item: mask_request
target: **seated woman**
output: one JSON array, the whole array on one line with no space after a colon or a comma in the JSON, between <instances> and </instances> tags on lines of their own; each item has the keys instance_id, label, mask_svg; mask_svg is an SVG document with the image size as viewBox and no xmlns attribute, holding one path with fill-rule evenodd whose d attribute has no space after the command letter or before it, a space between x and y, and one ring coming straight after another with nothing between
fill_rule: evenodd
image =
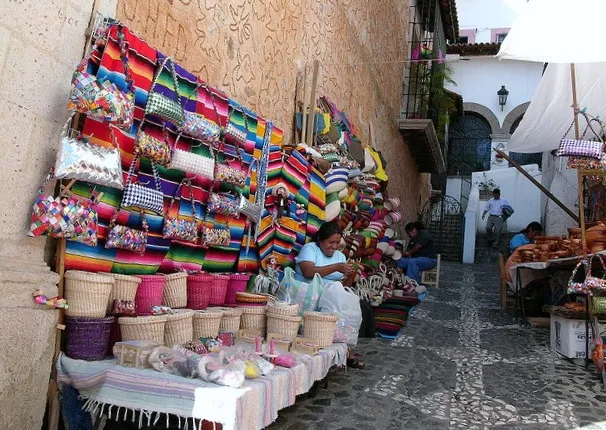
<instances>
[{"instance_id":1,"label":"seated woman","mask_svg":"<svg viewBox=\"0 0 606 430\"><path fill-rule=\"evenodd\" d=\"M295 278L304 282L311 282L315 274L319 274L324 283L337 281L341 281L353 272L353 266L347 263L345 255L341 252L338 249L342 236L342 231L336 223L328 222L323 224L313 237L312 242L305 244L296 258ZM361 369L365 367L365 363L360 360L348 347L348 353L347 366Z\"/></svg>"},{"instance_id":2,"label":"seated woman","mask_svg":"<svg viewBox=\"0 0 606 430\"><path fill-rule=\"evenodd\" d=\"M296 258L295 279L309 283L316 273L320 275L324 283L335 281L341 281L352 272L353 266L347 263L345 255L338 249L342 236L342 231L336 223L328 222L323 224L313 237L311 242L303 246L300 252Z\"/></svg>"},{"instance_id":3,"label":"seated woman","mask_svg":"<svg viewBox=\"0 0 606 430\"><path fill-rule=\"evenodd\" d=\"M405 230L410 240L406 252L403 253L403 257L396 262L397 266L405 271L406 275L420 284L420 272L434 268L437 264L437 254L433 240L421 222L414 222L406 224Z\"/></svg>"},{"instance_id":4,"label":"seated woman","mask_svg":"<svg viewBox=\"0 0 606 430\"><path fill-rule=\"evenodd\" d=\"M539 236L543 231L542 225L538 222L531 222L523 231L515 235L511 240L509 245L510 247L510 252L513 253L518 247L529 244L533 243L535 237Z\"/></svg>"}]
</instances>

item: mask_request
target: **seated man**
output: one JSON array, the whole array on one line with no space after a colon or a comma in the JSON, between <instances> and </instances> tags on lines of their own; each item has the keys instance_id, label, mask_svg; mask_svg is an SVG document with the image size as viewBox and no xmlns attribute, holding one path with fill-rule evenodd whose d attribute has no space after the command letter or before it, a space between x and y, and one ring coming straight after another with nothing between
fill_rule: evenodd
<instances>
[{"instance_id":1,"label":"seated man","mask_svg":"<svg viewBox=\"0 0 606 430\"><path fill-rule=\"evenodd\" d=\"M519 246L530 244L534 242L534 238L540 235L543 231L542 225L538 222L531 222L523 231L517 234L511 239L510 244L510 252L513 253Z\"/></svg>"},{"instance_id":2,"label":"seated man","mask_svg":"<svg viewBox=\"0 0 606 430\"><path fill-rule=\"evenodd\" d=\"M437 266L437 254L433 240L421 222L414 222L406 225L405 230L410 240L406 252L403 253L403 257L396 262L397 266L405 271L406 275L420 284L420 271L429 270Z\"/></svg>"}]
</instances>

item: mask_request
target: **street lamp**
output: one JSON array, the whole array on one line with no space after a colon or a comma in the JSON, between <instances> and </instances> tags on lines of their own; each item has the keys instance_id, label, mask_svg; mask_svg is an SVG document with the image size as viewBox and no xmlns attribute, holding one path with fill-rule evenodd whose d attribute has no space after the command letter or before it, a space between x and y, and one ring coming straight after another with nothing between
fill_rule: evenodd
<instances>
[{"instance_id":1,"label":"street lamp","mask_svg":"<svg viewBox=\"0 0 606 430\"><path fill-rule=\"evenodd\" d=\"M499 100L499 105L501 106L502 112L507 101L507 99L509 92L505 87L506 86L502 85L500 90L497 93Z\"/></svg>"}]
</instances>

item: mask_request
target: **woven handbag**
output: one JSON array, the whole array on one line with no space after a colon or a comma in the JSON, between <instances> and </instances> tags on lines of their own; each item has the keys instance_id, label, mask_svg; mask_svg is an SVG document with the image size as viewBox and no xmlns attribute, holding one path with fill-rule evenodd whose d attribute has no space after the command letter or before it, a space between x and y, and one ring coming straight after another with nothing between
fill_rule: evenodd
<instances>
[{"instance_id":1,"label":"woven handbag","mask_svg":"<svg viewBox=\"0 0 606 430\"><path fill-rule=\"evenodd\" d=\"M105 245L106 250L114 248L128 250L143 255L146 249L148 234L148 225L142 210L140 212L142 230L138 230L127 226L120 225L116 225L116 221L119 211L117 211L110 221L108 234Z\"/></svg>"},{"instance_id":2,"label":"woven handbag","mask_svg":"<svg viewBox=\"0 0 606 430\"><path fill-rule=\"evenodd\" d=\"M185 111L184 114L184 119L182 127L182 130L184 134L211 144L218 142L221 136L221 128L220 124L214 122L197 113ZM200 82L198 82L194 92L197 100L198 91L201 86L209 92L213 108L218 121L220 118L215 104L214 95L207 85Z\"/></svg>"},{"instance_id":3,"label":"woven handbag","mask_svg":"<svg viewBox=\"0 0 606 430\"><path fill-rule=\"evenodd\" d=\"M214 179L215 165L215 159L213 150L211 145L208 146L211 156L207 157L177 148L176 143L172 153L171 160L168 168L182 171L187 173L191 173L209 179Z\"/></svg>"},{"instance_id":4,"label":"woven handbag","mask_svg":"<svg viewBox=\"0 0 606 430\"><path fill-rule=\"evenodd\" d=\"M235 167L229 164L225 161L222 163L215 162L214 182L221 183L230 184L240 188L245 186L247 176L243 169L244 165L243 159L240 152L240 147L236 145L235 149L238 157L239 167ZM219 151L224 151L224 144L223 142L219 148Z\"/></svg>"},{"instance_id":5,"label":"woven handbag","mask_svg":"<svg viewBox=\"0 0 606 430\"><path fill-rule=\"evenodd\" d=\"M74 197L55 197L50 194L45 194L45 189L54 176L51 169L39 191L30 216L31 223L28 235L32 237L47 236L81 242L90 246L97 246L97 235L98 215L96 207L96 201L79 200Z\"/></svg>"},{"instance_id":6,"label":"woven handbag","mask_svg":"<svg viewBox=\"0 0 606 430\"><path fill-rule=\"evenodd\" d=\"M212 192L211 191L208 202L207 211L210 213L220 214L228 216L237 217L239 216L239 201L233 196L229 194Z\"/></svg>"},{"instance_id":7,"label":"woven handbag","mask_svg":"<svg viewBox=\"0 0 606 430\"><path fill-rule=\"evenodd\" d=\"M232 116L235 109L232 107L230 111L227 124L224 130L224 140L228 143L234 145L238 147L243 147L245 146L248 133L248 129L247 116L242 110L238 110L241 114L243 118L244 122L244 131L231 121Z\"/></svg>"},{"instance_id":8,"label":"woven handbag","mask_svg":"<svg viewBox=\"0 0 606 430\"><path fill-rule=\"evenodd\" d=\"M588 271L587 266L588 262L585 260L581 260L575 267L568 282L568 287L567 292L570 294L585 294L588 292L585 286L585 282L577 280L576 277L579 268L583 265L586 273Z\"/></svg>"},{"instance_id":9,"label":"woven handbag","mask_svg":"<svg viewBox=\"0 0 606 430\"><path fill-rule=\"evenodd\" d=\"M258 204L251 202L240 193L239 200L238 213L243 214L253 223L258 223L260 220L262 212L262 207Z\"/></svg>"},{"instance_id":10,"label":"woven handbag","mask_svg":"<svg viewBox=\"0 0 606 430\"><path fill-rule=\"evenodd\" d=\"M153 162L151 163L155 185L155 189L147 187L138 182L132 182L136 165L140 158L136 154L130 167L122 199L121 206L126 208L130 207L148 210L159 214L163 214L164 201L163 200L164 196L162 190L156 165Z\"/></svg>"},{"instance_id":11,"label":"woven handbag","mask_svg":"<svg viewBox=\"0 0 606 430\"><path fill-rule=\"evenodd\" d=\"M603 292L606 288L606 266L602 257L594 254L590 259L587 268L587 274L585 278L584 285L584 289L589 293L598 293ZM602 277L600 278L592 276L592 263L595 257L600 261L603 273Z\"/></svg>"},{"instance_id":12,"label":"woven handbag","mask_svg":"<svg viewBox=\"0 0 606 430\"><path fill-rule=\"evenodd\" d=\"M562 139L557 153L558 156L582 156L592 158L597 160L601 160L603 151L603 143L600 141L583 140L569 139Z\"/></svg>"},{"instance_id":13,"label":"woven handbag","mask_svg":"<svg viewBox=\"0 0 606 430\"><path fill-rule=\"evenodd\" d=\"M150 89L145 110L145 115L151 115L172 123L180 128L184 120L184 111L179 90L179 86L176 72L174 62L170 57L165 57L157 71ZM167 65L172 77L174 91L176 100L172 100L162 94L153 92L153 91L162 72Z\"/></svg>"},{"instance_id":14,"label":"woven handbag","mask_svg":"<svg viewBox=\"0 0 606 430\"><path fill-rule=\"evenodd\" d=\"M171 199L165 220L163 230L163 238L176 240L196 244L198 241L198 219L196 213L192 182L188 179L184 179L179 185L173 197ZM193 220L181 219L178 214L174 218L170 215L176 196L181 197L181 189L183 185L187 186L189 190L192 216Z\"/></svg>"},{"instance_id":15,"label":"woven handbag","mask_svg":"<svg viewBox=\"0 0 606 430\"><path fill-rule=\"evenodd\" d=\"M133 123L133 117L135 104L134 99L133 83L128 64L128 46L124 39L122 26L118 26L118 42L120 50L120 57L123 65L127 88L127 92L122 91L114 84L108 81L100 82L97 77L86 72L87 67L93 53L98 51L101 41L105 39L107 35L102 35L97 38L91 51L79 64L72 78L72 89L68 106L69 110L78 112L97 120L112 123L126 130L130 129Z\"/></svg>"},{"instance_id":16,"label":"woven handbag","mask_svg":"<svg viewBox=\"0 0 606 430\"><path fill-rule=\"evenodd\" d=\"M122 169L119 150L115 141L115 136L112 127L111 131L113 147L104 147L91 143L85 138L73 138L68 135L68 130L73 116L66 121L61 133L60 145L55 162L55 178L60 179L74 179L113 188L123 189Z\"/></svg>"},{"instance_id":17,"label":"woven handbag","mask_svg":"<svg viewBox=\"0 0 606 430\"><path fill-rule=\"evenodd\" d=\"M171 160L171 150L167 142L167 132L164 126L163 131L164 140L161 140L148 134L140 129L136 136L137 144L136 151L141 155L147 158L154 163L164 166L169 165ZM142 120L141 124L143 124Z\"/></svg>"}]
</instances>

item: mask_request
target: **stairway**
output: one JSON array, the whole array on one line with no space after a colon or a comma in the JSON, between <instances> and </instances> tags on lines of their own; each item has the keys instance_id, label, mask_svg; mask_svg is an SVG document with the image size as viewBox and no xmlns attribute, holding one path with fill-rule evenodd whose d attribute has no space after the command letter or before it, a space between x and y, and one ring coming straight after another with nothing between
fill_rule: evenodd
<instances>
[{"instance_id":1,"label":"stairway","mask_svg":"<svg viewBox=\"0 0 606 430\"><path fill-rule=\"evenodd\" d=\"M511 238L518 233L512 232L506 232L502 233L499 249L495 249L489 246L487 242L487 236L485 232L476 234L475 263L496 263L498 254L501 253L506 255L510 254L508 249Z\"/></svg>"}]
</instances>

